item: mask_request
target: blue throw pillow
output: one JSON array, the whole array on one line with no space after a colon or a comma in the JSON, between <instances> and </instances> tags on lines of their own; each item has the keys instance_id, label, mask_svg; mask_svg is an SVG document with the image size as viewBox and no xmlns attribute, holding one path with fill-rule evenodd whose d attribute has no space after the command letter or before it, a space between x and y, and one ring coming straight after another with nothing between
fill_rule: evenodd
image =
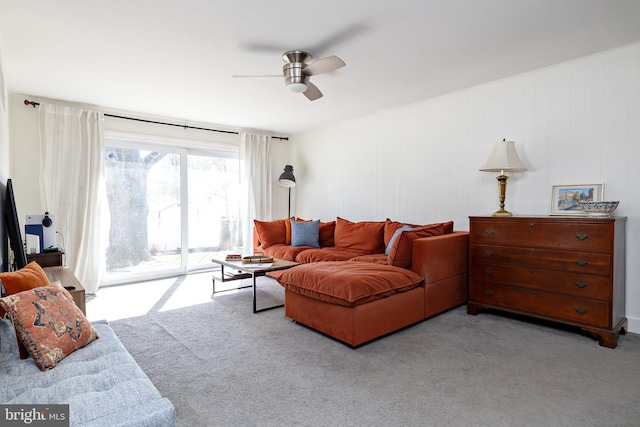
<instances>
[{"instance_id":1,"label":"blue throw pillow","mask_svg":"<svg viewBox=\"0 0 640 427\"><path fill-rule=\"evenodd\" d=\"M404 231L410 231L414 229L407 225L405 225L395 231L391 239L390 240L388 245L385 251L385 256L389 256L391 249L393 246L393 244L399 235Z\"/></svg>"},{"instance_id":2,"label":"blue throw pillow","mask_svg":"<svg viewBox=\"0 0 640 427\"><path fill-rule=\"evenodd\" d=\"M319 247L319 226L320 222L319 220L313 221L301 222L293 220L290 220L291 224L291 246L308 246Z\"/></svg>"}]
</instances>

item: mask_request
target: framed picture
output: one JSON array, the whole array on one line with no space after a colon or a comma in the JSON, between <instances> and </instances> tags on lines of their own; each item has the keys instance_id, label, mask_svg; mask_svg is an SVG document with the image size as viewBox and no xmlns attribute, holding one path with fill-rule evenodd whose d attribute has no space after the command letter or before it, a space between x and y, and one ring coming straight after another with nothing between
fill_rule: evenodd
<instances>
[{"instance_id":1,"label":"framed picture","mask_svg":"<svg viewBox=\"0 0 640 427\"><path fill-rule=\"evenodd\" d=\"M550 215L582 215L584 213L580 207L579 202L594 201L603 201L604 184L581 184L577 185L553 185L552 191L550 211Z\"/></svg>"}]
</instances>

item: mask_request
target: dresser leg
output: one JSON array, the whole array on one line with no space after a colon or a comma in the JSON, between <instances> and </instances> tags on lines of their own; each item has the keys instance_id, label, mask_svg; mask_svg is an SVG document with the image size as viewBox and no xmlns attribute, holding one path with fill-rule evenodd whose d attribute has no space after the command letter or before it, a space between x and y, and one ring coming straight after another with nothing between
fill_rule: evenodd
<instances>
[{"instance_id":1,"label":"dresser leg","mask_svg":"<svg viewBox=\"0 0 640 427\"><path fill-rule=\"evenodd\" d=\"M599 345L605 347L613 349L617 348L617 332L608 332L586 328L580 328L583 330L590 333L593 337L599 341Z\"/></svg>"},{"instance_id":2,"label":"dresser leg","mask_svg":"<svg viewBox=\"0 0 640 427\"><path fill-rule=\"evenodd\" d=\"M469 302L467 302L467 314L470 315L477 315L480 310L480 309L476 304Z\"/></svg>"}]
</instances>

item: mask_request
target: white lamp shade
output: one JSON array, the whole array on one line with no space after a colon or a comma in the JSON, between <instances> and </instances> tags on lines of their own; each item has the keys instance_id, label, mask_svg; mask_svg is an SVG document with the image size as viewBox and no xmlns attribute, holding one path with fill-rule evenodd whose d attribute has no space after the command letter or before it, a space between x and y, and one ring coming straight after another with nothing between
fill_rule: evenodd
<instances>
[{"instance_id":1,"label":"white lamp shade","mask_svg":"<svg viewBox=\"0 0 640 427\"><path fill-rule=\"evenodd\" d=\"M527 169L519 158L513 141L502 140L497 142L494 146L493 150L489 158L479 170L481 171L494 172L501 172L505 171L520 172L526 171Z\"/></svg>"},{"instance_id":2,"label":"white lamp shade","mask_svg":"<svg viewBox=\"0 0 640 427\"><path fill-rule=\"evenodd\" d=\"M285 187L293 187L296 185L295 181L292 181L288 179L282 179L282 178L278 180L279 184Z\"/></svg>"}]
</instances>

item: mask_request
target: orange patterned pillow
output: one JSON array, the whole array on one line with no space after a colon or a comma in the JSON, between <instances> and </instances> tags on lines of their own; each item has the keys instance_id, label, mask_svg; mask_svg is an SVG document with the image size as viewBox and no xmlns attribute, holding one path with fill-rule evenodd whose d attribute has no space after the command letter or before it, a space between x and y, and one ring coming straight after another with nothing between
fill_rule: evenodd
<instances>
[{"instance_id":1,"label":"orange patterned pillow","mask_svg":"<svg viewBox=\"0 0 640 427\"><path fill-rule=\"evenodd\" d=\"M59 285L54 285L23 291L0 299L0 306L6 310L15 328L18 339L33 358L37 366L44 371L54 368L62 359L76 350L83 347L98 338L98 334L75 303L69 292Z\"/></svg>"}]
</instances>

